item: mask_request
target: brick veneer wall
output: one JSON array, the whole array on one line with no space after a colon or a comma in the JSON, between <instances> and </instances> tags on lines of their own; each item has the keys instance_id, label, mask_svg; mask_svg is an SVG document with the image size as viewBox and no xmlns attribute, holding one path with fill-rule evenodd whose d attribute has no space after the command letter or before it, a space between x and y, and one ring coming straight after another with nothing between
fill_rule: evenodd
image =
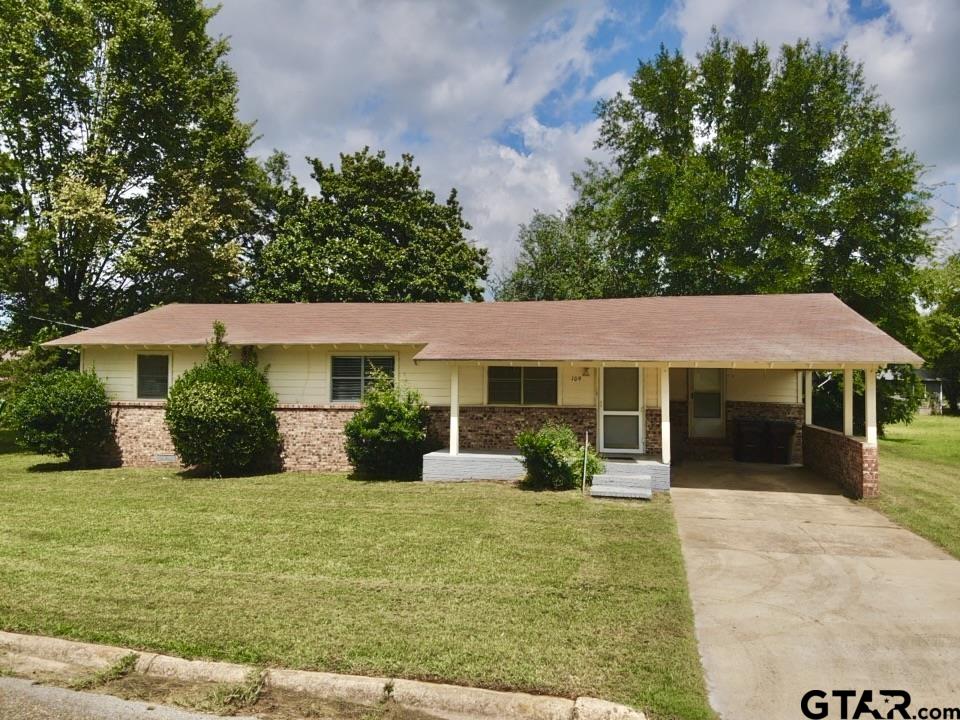
<instances>
[{"instance_id":1,"label":"brick veneer wall","mask_svg":"<svg viewBox=\"0 0 960 720\"><path fill-rule=\"evenodd\" d=\"M315 406L305 405L280 405L276 411L282 441L281 460L284 470L348 471L350 467L345 451L344 426L360 405ZM493 449L513 447L513 437L522 429L537 428L550 419L571 426L580 438L589 430L592 445L596 443L596 412L593 408L563 407L550 408L467 406L460 408L460 444L463 449ZM113 402L111 406L115 442L106 459L108 463L129 466L146 466L175 462L173 445L164 422L164 402ZM436 407L430 409L430 433L434 447L445 447L449 441L449 407ZM659 411L654 426L659 434ZM648 432L651 427L648 413Z\"/></svg>"},{"instance_id":2,"label":"brick veneer wall","mask_svg":"<svg viewBox=\"0 0 960 720\"><path fill-rule=\"evenodd\" d=\"M280 457L284 470L314 470L332 472L349 470L350 466L345 453L343 427L356 411L359 405L328 406L280 405L276 411L282 444ZM113 402L111 407L115 444L105 460L110 464L139 467L176 462L173 445L164 422L165 403L160 402Z\"/></svg>"},{"instance_id":3,"label":"brick veneer wall","mask_svg":"<svg viewBox=\"0 0 960 720\"><path fill-rule=\"evenodd\" d=\"M591 446L596 444L596 410L591 407L534 407L504 406L461 406L459 410L459 440L461 449L508 449L514 447L514 438L519 431L526 429L537 429L550 420L570 426L581 440L589 430ZM434 446L443 447L449 446L449 407L435 407L430 409L430 436Z\"/></svg>"},{"instance_id":4,"label":"brick veneer wall","mask_svg":"<svg viewBox=\"0 0 960 720\"><path fill-rule=\"evenodd\" d=\"M732 401L725 402L726 421L724 438L689 438L688 415L688 401L670 401L671 437L672 452L676 457L703 460L732 460L735 428L735 420L740 419L786 420L794 424L797 430L793 439L792 462L799 462L802 457L803 447L802 435L803 431L804 408L803 404Z\"/></svg>"},{"instance_id":5,"label":"brick veneer wall","mask_svg":"<svg viewBox=\"0 0 960 720\"><path fill-rule=\"evenodd\" d=\"M651 455L659 455L662 449L661 436L661 413L659 408L647 408L645 411L645 453Z\"/></svg>"},{"instance_id":6,"label":"brick veneer wall","mask_svg":"<svg viewBox=\"0 0 960 720\"><path fill-rule=\"evenodd\" d=\"M174 446L164 423L165 402L112 402L110 414L114 430L114 444L108 451L105 459L108 464L114 464L137 467L141 467L158 464L157 456L166 457L175 456Z\"/></svg>"},{"instance_id":7,"label":"brick veneer wall","mask_svg":"<svg viewBox=\"0 0 960 720\"><path fill-rule=\"evenodd\" d=\"M854 498L875 497L879 491L878 447L869 446L857 438L846 436L839 432L817 426L804 425L803 464L821 476L837 482L846 494Z\"/></svg>"},{"instance_id":8,"label":"brick veneer wall","mask_svg":"<svg viewBox=\"0 0 960 720\"><path fill-rule=\"evenodd\" d=\"M282 405L276 411L282 441L281 454L281 463L284 470L317 470L325 472L335 472L348 471L352 469L346 455L345 446L344 426L354 415L360 405L314 406Z\"/></svg>"}]
</instances>

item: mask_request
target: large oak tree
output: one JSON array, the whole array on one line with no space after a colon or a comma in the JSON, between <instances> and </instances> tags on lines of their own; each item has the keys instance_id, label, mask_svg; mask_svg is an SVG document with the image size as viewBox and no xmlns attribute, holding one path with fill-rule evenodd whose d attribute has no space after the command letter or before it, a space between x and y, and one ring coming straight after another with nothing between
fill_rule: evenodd
<instances>
[{"instance_id":1,"label":"large oak tree","mask_svg":"<svg viewBox=\"0 0 960 720\"><path fill-rule=\"evenodd\" d=\"M252 130L236 118L236 78L224 60L227 44L208 35L207 24L214 12L197 0L0 0L0 225L0 301L12 343L28 341L37 326L30 314L87 325L104 322L162 301L213 301L232 296L239 284L242 267L240 242L251 212L246 185L252 162L246 157Z\"/></svg>"},{"instance_id":2,"label":"large oak tree","mask_svg":"<svg viewBox=\"0 0 960 720\"><path fill-rule=\"evenodd\" d=\"M311 159L318 195L308 195L288 173L284 159L276 155L266 163L272 183L261 193L269 220L253 263L252 294L259 301L410 302L480 300L488 266L487 252L465 238L468 228L454 190L440 203L432 191L421 187L421 174L411 155L403 155L401 162L389 164L383 151L373 153L367 149L351 154L341 154L339 168Z\"/></svg>"}]
</instances>

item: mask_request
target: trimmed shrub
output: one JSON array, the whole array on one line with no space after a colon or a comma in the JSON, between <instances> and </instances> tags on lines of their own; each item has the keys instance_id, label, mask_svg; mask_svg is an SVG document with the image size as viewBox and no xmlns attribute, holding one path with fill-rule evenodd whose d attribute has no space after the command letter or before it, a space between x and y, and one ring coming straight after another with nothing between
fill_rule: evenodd
<instances>
[{"instance_id":1,"label":"trimmed shrub","mask_svg":"<svg viewBox=\"0 0 960 720\"><path fill-rule=\"evenodd\" d=\"M165 420L177 454L183 464L196 467L203 472L218 476L239 475L269 468L276 463L280 439L277 419L274 413L277 400L263 372L258 369L253 354L245 354L243 362L234 360L224 340L225 328L220 322L214 324L214 339L208 346L206 360L182 374L171 387L166 407Z\"/></svg>"},{"instance_id":2,"label":"trimmed shrub","mask_svg":"<svg viewBox=\"0 0 960 720\"><path fill-rule=\"evenodd\" d=\"M62 369L57 369L48 373L36 376L17 393L8 410L8 419L20 443L34 452L67 457L73 467L86 467L102 459L105 447L112 437L109 404L103 384L94 373Z\"/></svg>"},{"instance_id":3,"label":"trimmed shrub","mask_svg":"<svg viewBox=\"0 0 960 720\"><path fill-rule=\"evenodd\" d=\"M427 446L427 430L428 408L417 391L396 387L388 374L377 372L363 399L363 406L345 426L346 450L349 461L360 474L369 477L399 479L420 479L422 472L422 458Z\"/></svg>"},{"instance_id":4,"label":"trimmed shrub","mask_svg":"<svg viewBox=\"0 0 960 720\"><path fill-rule=\"evenodd\" d=\"M584 449L570 427L548 422L537 431L520 431L514 440L522 455L522 462L526 470L525 486L535 489L567 490L581 487L583 481ZM604 464L592 447L587 450L586 478L589 485L595 474L602 472Z\"/></svg>"}]
</instances>

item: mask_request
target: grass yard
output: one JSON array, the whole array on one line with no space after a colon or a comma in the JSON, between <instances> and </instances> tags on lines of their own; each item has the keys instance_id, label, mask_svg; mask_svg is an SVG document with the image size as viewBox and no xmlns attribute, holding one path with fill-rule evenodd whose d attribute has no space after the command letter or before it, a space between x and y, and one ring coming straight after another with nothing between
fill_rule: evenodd
<instances>
[{"instance_id":1,"label":"grass yard","mask_svg":"<svg viewBox=\"0 0 960 720\"><path fill-rule=\"evenodd\" d=\"M0 454L0 627L196 657L351 673L391 675L566 695L589 694L635 705L657 718L711 718L693 632L692 615L672 511L667 498L648 503L590 502L575 493L534 493L499 484L362 483L337 476L290 474L223 480L186 479L165 470L66 471L35 455Z\"/></svg>"},{"instance_id":2,"label":"grass yard","mask_svg":"<svg viewBox=\"0 0 960 720\"><path fill-rule=\"evenodd\" d=\"M943 547L960 559L960 416L918 416L912 424L888 426L885 438L880 441L880 496L867 503L909 529Z\"/></svg>"}]
</instances>

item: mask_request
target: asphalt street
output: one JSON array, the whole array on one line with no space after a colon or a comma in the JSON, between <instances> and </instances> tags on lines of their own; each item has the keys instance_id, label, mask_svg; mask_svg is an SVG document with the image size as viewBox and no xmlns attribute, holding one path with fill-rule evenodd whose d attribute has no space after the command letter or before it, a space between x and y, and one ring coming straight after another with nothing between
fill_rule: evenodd
<instances>
[{"instance_id":1,"label":"asphalt street","mask_svg":"<svg viewBox=\"0 0 960 720\"><path fill-rule=\"evenodd\" d=\"M31 681L14 678L0 677L0 720L210 720L216 716L189 712L174 708L136 701L129 701L107 695L74 691L52 686L34 685Z\"/></svg>"}]
</instances>

